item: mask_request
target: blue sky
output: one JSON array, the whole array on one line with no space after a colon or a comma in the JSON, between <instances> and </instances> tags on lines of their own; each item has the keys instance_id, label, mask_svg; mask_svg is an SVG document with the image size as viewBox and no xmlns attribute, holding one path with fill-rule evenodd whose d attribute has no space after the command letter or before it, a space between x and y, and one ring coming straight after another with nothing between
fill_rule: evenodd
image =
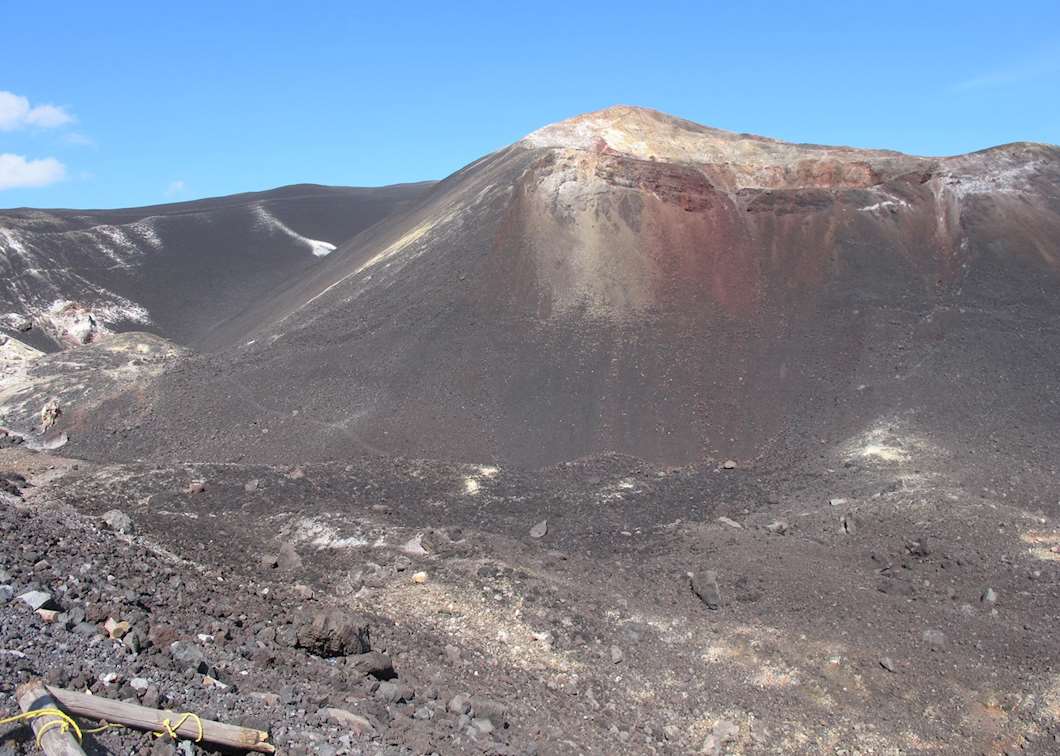
<instances>
[{"instance_id":1,"label":"blue sky","mask_svg":"<svg viewBox=\"0 0 1060 756\"><path fill-rule=\"evenodd\" d=\"M617 103L646 105L713 126L794 140L893 148L921 154L954 154L1019 139L1060 143L1060 2L731 2L398 3L391 9L350 2L98 2L0 2L0 206L107 207L147 204L262 189L300 181L364 186L441 177L544 124Z\"/></svg>"}]
</instances>

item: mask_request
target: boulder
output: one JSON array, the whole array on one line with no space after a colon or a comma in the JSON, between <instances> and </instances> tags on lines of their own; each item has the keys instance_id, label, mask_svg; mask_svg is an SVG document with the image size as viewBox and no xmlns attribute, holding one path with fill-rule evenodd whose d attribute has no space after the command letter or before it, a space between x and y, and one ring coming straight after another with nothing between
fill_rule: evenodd
<instances>
[{"instance_id":1,"label":"boulder","mask_svg":"<svg viewBox=\"0 0 1060 756\"><path fill-rule=\"evenodd\" d=\"M173 627L163 624L152 624L149 628L147 637L150 643L155 646L162 647L169 645L178 639L178 633Z\"/></svg>"},{"instance_id":2,"label":"boulder","mask_svg":"<svg viewBox=\"0 0 1060 756\"><path fill-rule=\"evenodd\" d=\"M408 555L420 557L425 556L429 553L423 542L424 534L418 534L406 542L400 547L401 551Z\"/></svg>"},{"instance_id":3,"label":"boulder","mask_svg":"<svg viewBox=\"0 0 1060 756\"><path fill-rule=\"evenodd\" d=\"M359 673L366 676L371 676L381 680L386 680L395 676L392 660L385 654L374 651L348 656L348 663Z\"/></svg>"},{"instance_id":4,"label":"boulder","mask_svg":"<svg viewBox=\"0 0 1060 756\"><path fill-rule=\"evenodd\" d=\"M414 691L410 688L394 682L381 682L375 692L376 698L386 703L399 703L413 700L415 696Z\"/></svg>"},{"instance_id":5,"label":"boulder","mask_svg":"<svg viewBox=\"0 0 1060 756\"><path fill-rule=\"evenodd\" d=\"M130 622L122 621L118 621L112 617L107 619L104 625L104 629L109 637L114 640L120 640L127 634L130 629Z\"/></svg>"},{"instance_id":6,"label":"boulder","mask_svg":"<svg viewBox=\"0 0 1060 756\"><path fill-rule=\"evenodd\" d=\"M279 565L279 557L275 554L270 553L262 556L260 563L265 569L276 569Z\"/></svg>"},{"instance_id":7,"label":"boulder","mask_svg":"<svg viewBox=\"0 0 1060 756\"><path fill-rule=\"evenodd\" d=\"M16 313L10 313L7 317L7 322L10 327L19 332L27 332L33 328L33 323L31 319L23 315Z\"/></svg>"},{"instance_id":8,"label":"boulder","mask_svg":"<svg viewBox=\"0 0 1060 756\"><path fill-rule=\"evenodd\" d=\"M322 657L334 657L368 653L371 649L370 642L369 625L364 618L340 609L329 609L318 612L311 621L301 626L297 634L297 646Z\"/></svg>"},{"instance_id":9,"label":"boulder","mask_svg":"<svg viewBox=\"0 0 1060 756\"><path fill-rule=\"evenodd\" d=\"M367 718L344 709L336 708L325 708L323 711L324 715L331 721L343 727L349 728L356 735L361 735L373 732L372 726L370 722Z\"/></svg>"},{"instance_id":10,"label":"boulder","mask_svg":"<svg viewBox=\"0 0 1060 756\"><path fill-rule=\"evenodd\" d=\"M717 580L717 573L713 570L703 570L695 573L691 576L690 583L692 591L704 604L708 609L715 610L719 609L722 603L720 589Z\"/></svg>"},{"instance_id":11,"label":"boulder","mask_svg":"<svg viewBox=\"0 0 1060 756\"><path fill-rule=\"evenodd\" d=\"M281 545L278 555L278 563L280 568L286 570L297 570L302 568L302 561L294 546L290 541L286 541Z\"/></svg>"},{"instance_id":12,"label":"boulder","mask_svg":"<svg viewBox=\"0 0 1060 756\"><path fill-rule=\"evenodd\" d=\"M175 641L170 646L170 656L179 669L190 669L201 674L206 674L210 669L203 652L198 646L186 641Z\"/></svg>"},{"instance_id":13,"label":"boulder","mask_svg":"<svg viewBox=\"0 0 1060 756\"><path fill-rule=\"evenodd\" d=\"M453 696L447 704L447 708L449 712L458 715L467 714L470 710L469 696L462 694L458 694Z\"/></svg>"},{"instance_id":14,"label":"boulder","mask_svg":"<svg viewBox=\"0 0 1060 756\"><path fill-rule=\"evenodd\" d=\"M48 610L52 610L56 608L51 594L43 591L33 590L19 595L18 598L31 609L35 611L43 609Z\"/></svg>"},{"instance_id":15,"label":"boulder","mask_svg":"<svg viewBox=\"0 0 1060 756\"><path fill-rule=\"evenodd\" d=\"M62 413L58 400L53 397L45 404L40 413L41 425L41 431L45 432L55 425Z\"/></svg>"},{"instance_id":16,"label":"boulder","mask_svg":"<svg viewBox=\"0 0 1060 756\"><path fill-rule=\"evenodd\" d=\"M124 534L129 534L133 533L134 529L133 523L130 517L120 510L112 509L103 514L101 518L107 527L116 532Z\"/></svg>"},{"instance_id":17,"label":"boulder","mask_svg":"<svg viewBox=\"0 0 1060 756\"><path fill-rule=\"evenodd\" d=\"M482 696L471 696L469 701L472 716L478 718L488 719L497 724L501 724L507 721L507 707L502 702Z\"/></svg>"}]
</instances>

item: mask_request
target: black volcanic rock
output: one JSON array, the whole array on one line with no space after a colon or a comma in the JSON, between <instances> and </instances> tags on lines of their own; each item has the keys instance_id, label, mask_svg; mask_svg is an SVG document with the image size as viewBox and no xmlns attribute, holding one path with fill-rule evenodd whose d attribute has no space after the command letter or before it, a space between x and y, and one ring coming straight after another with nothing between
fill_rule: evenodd
<instances>
[{"instance_id":1,"label":"black volcanic rock","mask_svg":"<svg viewBox=\"0 0 1060 756\"><path fill-rule=\"evenodd\" d=\"M722 600L716 572L712 570L703 570L693 574L690 580L691 590L703 603L708 609L716 610L721 608Z\"/></svg>"},{"instance_id":2,"label":"black volcanic rock","mask_svg":"<svg viewBox=\"0 0 1060 756\"><path fill-rule=\"evenodd\" d=\"M369 626L362 617L352 615L339 609L330 609L320 611L298 629L297 640L298 646L320 656L328 657L367 654L371 651Z\"/></svg>"}]
</instances>

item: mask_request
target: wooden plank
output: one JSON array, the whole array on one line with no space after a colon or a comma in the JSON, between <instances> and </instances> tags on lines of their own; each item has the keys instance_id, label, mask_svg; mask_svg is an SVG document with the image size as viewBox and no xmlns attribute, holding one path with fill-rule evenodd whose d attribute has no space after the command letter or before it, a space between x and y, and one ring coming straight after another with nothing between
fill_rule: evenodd
<instances>
[{"instance_id":1,"label":"wooden plank","mask_svg":"<svg viewBox=\"0 0 1060 756\"><path fill-rule=\"evenodd\" d=\"M59 703L65 711L83 717L115 723L142 730L161 732L165 730L164 720L169 720L170 725L180 737L195 741L200 734L199 724L194 717L184 719L183 712L153 709L102 697L71 691L47 685L47 690ZM268 733L258 730L201 719L202 731L202 741L237 749L269 753L275 752L274 746L267 742Z\"/></svg>"},{"instance_id":2,"label":"wooden plank","mask_svg":"<svg viewBox=\"0 0 1060 756\"><path fill-rule=\"evenodd\" d=\"M30 720L35 735L39 737L40 747L47 756L86 756L73 732L69 730L65 731L57 725L48 723L63 721L55 716L41 716ZM49 708L60 708L59 704L46 688L41 680L34 679L16 688L16 697L23 712ZM47 728L42 737L38 735L46 726Z\"/></svg>"}]
</instances>

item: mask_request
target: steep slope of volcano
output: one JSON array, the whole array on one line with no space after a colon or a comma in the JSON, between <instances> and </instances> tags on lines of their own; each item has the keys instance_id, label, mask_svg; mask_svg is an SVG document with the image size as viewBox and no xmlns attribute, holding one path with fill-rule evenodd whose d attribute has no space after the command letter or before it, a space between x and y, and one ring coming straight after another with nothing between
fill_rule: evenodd
<instances>
[{"instance_id":1,"label":"steep slope of volcano","mask_svg":"<svg viewBox=\"0 0 1060 756\"><path fill-rule=\"evenodd\" d=\"M21 338L44 348L90 340L101 330L150 330L186 344L198 344L216 325L243 310L269 290L308 271L339 244L379 220L406 207L430 186L420 184L369 189L299 185L263 192L140 208L92 211L23 209L0 211L0 327L14 333L35 323Z\"/></svg>"},{"instance_id":2,"label":"steep slope of volcano","mask_svg":"<svg viewBox=\"0 0 1060 756\"><path fill-rule=\"evenodd\" d=\"M752 455L780 439L801 446L860 432L881 417L931 414L931 426L940 432L990 435L1006 428L1046 439L1060 419L1055 397L1060 349L1060 148L1022 142L953 158L920 158L893 152L792 144L711 129L645 109L617 107L549 126L438 183L410 212L360 233L298 280L213 332L218 343L252 342L221 357L189 361L115 418L81 429L122 455L271 460L340 458L367 452L543 464L611 450L674 465L713 455ZM1006 387L1005 412L976 412L1001 386Z\"/></svg>"}]
</instances>

